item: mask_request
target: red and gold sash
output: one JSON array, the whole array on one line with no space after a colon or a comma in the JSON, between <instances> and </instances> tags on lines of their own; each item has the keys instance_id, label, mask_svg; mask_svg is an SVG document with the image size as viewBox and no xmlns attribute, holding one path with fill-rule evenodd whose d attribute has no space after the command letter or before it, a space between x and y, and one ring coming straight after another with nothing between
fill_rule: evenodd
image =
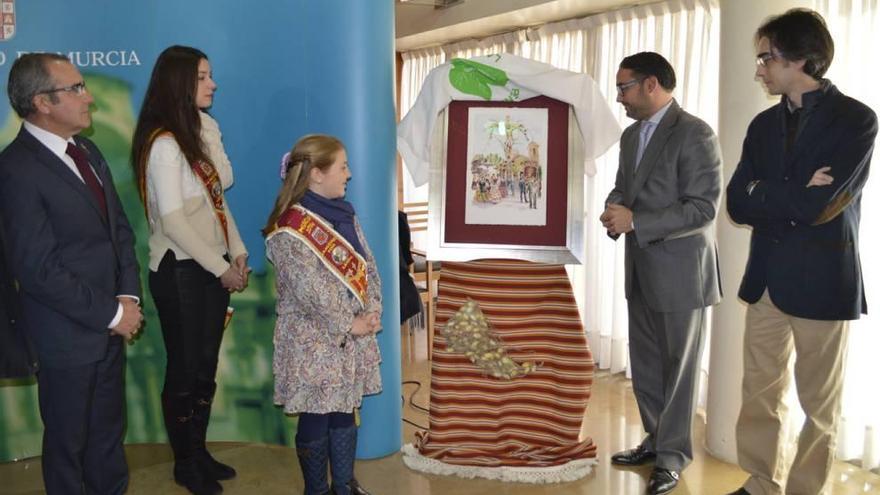
<instances>
[{"instance_id":1,"label":"red and gold sash","mask_svg":"<svg viewBox=\"0 0 880 495\"><path fill-rule=\"evenodd\" d=\"M335 231L332 226L313 213L296 204L280 216L276 224L276 228L268 235L267 239L281 232L285 232L304 242L318 257L336 278L342 282L365 308L368 282L366 272L367 264L365 259L352 247L350 243Z\"/></svg>"},{"instance_id":2,"label":"red and gold sash","mask_svg":"<svg viewBox=\"0 0 880 495\"><path fill-rule=\"evenodd\" d=\"M229 247L228 221L225 212L222 182L213 164L206 161L198 161L190 165L191 170L205 188L209 199L214 210L215 215L223 230L227 248ZM139 180L140 197L149 223L149 210L146 189L146 178L148 157L146 153L143 158L144 162L140 168L142 176ZM157 129L149 136L148 150L157 137L165 136L173 138L173 134L162 129Z\"/></svg>"}]
</instances>

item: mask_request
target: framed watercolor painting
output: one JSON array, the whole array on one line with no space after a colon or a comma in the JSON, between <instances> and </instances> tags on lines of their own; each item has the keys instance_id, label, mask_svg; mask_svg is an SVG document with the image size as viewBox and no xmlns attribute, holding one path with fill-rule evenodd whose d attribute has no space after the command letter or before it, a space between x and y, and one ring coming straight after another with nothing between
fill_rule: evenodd
<instances>
[{"instance_id":1,"label":"framed watercolor painting","mask_svg":"<svg viewBox=\"0 0 880 495\"><path fill-rule=\"evenodd\" d=\"M568 104L545 96L541 96L518 102L480 101L453 101L439 117L441 125L436 126L435 143L430 173L428 257L437 260L462 261L483 258L502 258L564 264L581 263L583 258L583 148L576 121Z\"/></svg>"}]
</instances>

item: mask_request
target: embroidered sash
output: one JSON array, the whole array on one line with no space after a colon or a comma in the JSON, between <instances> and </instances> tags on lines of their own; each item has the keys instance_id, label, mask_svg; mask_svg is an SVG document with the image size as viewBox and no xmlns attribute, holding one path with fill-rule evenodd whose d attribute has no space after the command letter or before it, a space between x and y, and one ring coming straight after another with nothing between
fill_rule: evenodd
<instances>
[{"instance_id":1,"label":"embroidered sash","mask_svg":"<svg viewBox=\"0 0 880 495\"><path fill-rule=\"evenodd\" d=\"M299 205L295 205L280 216L276 224L276 228L269 235L267 239L281 232L289 233L304 243L322 262L335 277L342 282L365 308L368 283L366 271L367 264L365 259L355 251L351 244L335 231L332 226L316 215Z\"/></svg>"},{"instance_id":2,"label":"embroidered sash","mask_svg":"<svg viewBox=\"0 0 880 495\"><path fill-rule=\"evenodd\" d=\"M222 184L219 175L214 166L210 162L198 161L190 165L191 170L203 185L213 208L216 217L222 228L227 248L229 247L228 220L225 213L223 191ZM148 158L148 153L141 158L144 162L140 168L142 176L139 180L139 191L149 224L149 209L146 190L146 178ZM150 136L147 148L151 147L156 138L163 136L174 137L171 133L157 128Z\"/></svg>"}]
</instances>

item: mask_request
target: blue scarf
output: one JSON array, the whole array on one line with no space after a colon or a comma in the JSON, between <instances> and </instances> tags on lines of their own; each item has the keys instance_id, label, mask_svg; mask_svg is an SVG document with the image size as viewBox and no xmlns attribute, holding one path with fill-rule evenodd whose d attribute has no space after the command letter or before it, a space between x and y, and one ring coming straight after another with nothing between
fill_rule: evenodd
<instances>
[{"instance_id":1,"label":"blue scarf","mask_svg":"<svg viewBox=\"0 0 880 495\"><path fill-rule=\"evenodd\" d=\"M308 189L299 203L305 208L317 214L331 223L334 229L351 244L354 249L362 256L366 257L365 251L358 238L354 225L354 208L350 203L342 199L328 199Z\"/></svg>"}]
</instances>

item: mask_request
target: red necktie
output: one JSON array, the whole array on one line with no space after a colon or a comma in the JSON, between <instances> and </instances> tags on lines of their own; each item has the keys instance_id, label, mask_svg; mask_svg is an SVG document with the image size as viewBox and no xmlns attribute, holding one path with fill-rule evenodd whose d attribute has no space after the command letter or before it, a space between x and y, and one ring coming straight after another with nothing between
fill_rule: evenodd
<instances>
[{"instance_id":1,"label":"red necktie","mask_svg":"<svg viewBox=\"0 0 880 495\"><path fill-rule=\"evenodd\" d=\"M89 163L84 151L72 143L68 142L66 152L73 160L81 176L85 183L95 196L105 217L107 217L107 207L103 189Z\"/></svg>"}]
</instances>

